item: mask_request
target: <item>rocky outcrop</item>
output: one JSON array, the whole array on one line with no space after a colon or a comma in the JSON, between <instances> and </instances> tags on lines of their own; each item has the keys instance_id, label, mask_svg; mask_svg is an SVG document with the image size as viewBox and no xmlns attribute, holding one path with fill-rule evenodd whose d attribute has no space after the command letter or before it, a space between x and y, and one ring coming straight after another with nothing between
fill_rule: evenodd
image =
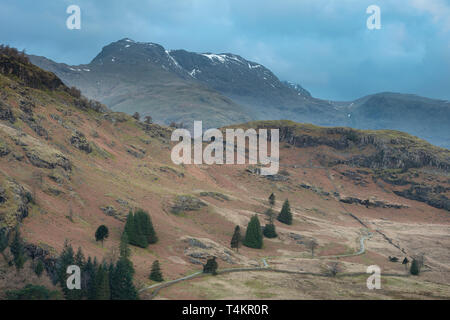
<instances>
[{"instance_id":1,"label":"rocky outcrop","mask_svg":"<svg viewBox=\"0 0 450 320\"><path fill-rule=\"evenodd\" d=\"M299 185L300 188L308 190L313 191L313 192L326 197L330 196L330 193L322 190L322 188L314 186L311 185L306 183L303 183Z\"/></svg>"},{"instance_id":2,"label":"rocky outcrop","mask_svg":"<svg viewBox=\"0 0 450 320\"><path fill-rule=\"evenodd\" d=\"M450 212L450 199L444 194L450 190L450 188L439 186L429 186L413 185L408 189L400 191L393 191L396 195L412 200L414 200L426 203L431 206L440 209L444 209Z\"/></svg>"},{"instance_id":3,"label":"rocky outcrop","mask_svg":"<svg viewBox=\"0 0 450 320\"><path fill-rule=\"evenodd\" d=\"M108 205L100 208L104 214L105 214L114 218L120 221L124 221L126 220L125 215L125 213L122 213L118 211L115 207L111 205Z\"/></svg>"},{"instance_id":4,"label":"rocky outcrop","mask_svg":"<svg viewBox=\"0 0 450 320\"><path fill-rule=\"evenodd\" d=\"M44 139L48 139L49 137L48 131L40 124L40 121L36 120L34 117L29 115L24 114L20 116L20 119L26 123L37 135L46 138Z\"/></svg>"},{"instance_id":5,"label":"rocky outcrop","mask_svg":"<svg viewBox=\"0 0 450 320\"><path fill-rule=\"evenodd\" d=\"M0 157L3 157L7 155L11 152L10 148L7 146L6 142L4 142L0 137Z\"/></svg>"},{"instance_id":6,"label":"rocky outcrop","mask_svg":"<svg viewBox=\"0 0 450 320\"><path fill-rule=\"evenodd\" d=\"M2 185L0 185L0 228L12 229L25 218L29 215L29 206L32 201L32 196L30 192L26 190L23 186L11 179L7 177L4 181Z\"/></svg>"},{"instance_id":7,"label":"rocky outcrop","mask_svg":"<svg viewBox=\"0 0 450 320\"><path fill-rule=\"evenodd\" d=\"M171 212L175 214L179 214L186 211L196 211L201 209L201 208L207 206L204 202L197 198L192 196L186 195L181 195L176 197L173 204L171 208Z\"/></svg>"},{"instance_id":8,"label":"rocky outcrop","mask_svg":"<svg viewBox=\"0 0 450 320\"><path fill-rule=\"evenodd\" d=\"M371 207L378 208L393 208L395 209L408 208L408 206L400 204L386 202L381 200L378 200L374 198L365 199L361 199L354 197L344 197L340 199L341 202L349 204L357 204L366 206L367 208Z\"/></svg>"},{"instance_id":9,"label":"rocky outcrop","mask_svg":"<svg viewBox=\"0 0 450 320\"><path fill-rule=\"evenodd\" d=\"M8 106L4 104L0 101L0 120L3 120L11 122L9 123L13 123L17 120L16 119L12 111Z\"/></svg>"},{"instance_id":10,"label":"rocky outcrop","mask_svg":"<svg viewBox=\"0 0 450 320\"><path fill-rule=\"evenodd\" d=\"M233 252L213 241L205 238L200 238L186 237L181 240L187 245L183 253L188 257L190 262L194 264L203 264L206 260L212 256L218 257L220 259L230 264L236 264L238 261L236 257Z\"/></svg>"},{"instance_id":11,"label":"rocky outcrop","mask_svg":"<svg viewBox=\"0 0 450 320\"><path fill-rule=\"evenodd\" d=\"M91 153L93 150L91 145L86 138L84 134L78 131L75 131L71 137L70 140L71 145L78 149L87 153Z\"/></svg>"},{"instance_id":12,"label":"rocky outcrop","mask_svg":"<svg viewBox=\"0 0 450 320\"><path fill-rule=\"evenodd\" d=\"M217 200L222 201L229 201L230 199L228 196L221 193L215 192L200 192L200 196L203 197L210 197Z\"/></svg>"},{"instance_id":13,"label":"rocky outcrop","mask_svg":"<svg viewBox=\"0 0 450 320\"><path fill-rule=\"evenodd\" d=\"M345 127L327 128L299 124L289 121L267 121L251 123L259 129L264 128L266 129L275 128L279 129L280 141L301 148L314 147L323 145L328 146L337 150L345 150L355 147L364 152L362 152L345 160L341 159L332 160L330 164L347 164L353 166L380 169L406 169L410 168L433 167L444 170L450 170L450 151L447 149L436 147L425 141L401 132L389 130L371 131L357 130Z\"/></svg>"},{"instance_id":14,"label":"rocky outcrop","mask_svg":"<svg viewBox=\"0 0 450 320\"><path fill-rule=\"evenodd\" d=\"M70 160L61 152L48 146L43 147L35 146L30 147L25 147L27 159L35 166L40 168L53 169L60 167L67 171L70 171L72 167Z\"/></svg>"},{"instance_id":15,"label":"rocky outcrop","mask_svg":"<svg viewBox=\"0 0 450 320\"><path fill-rule=\"evenodd\" d=\"M131 155L136 158L141 159L145 157L146 151L133 145L130 145L130 147L126 149L127 153Z\"/></svg>"},{"instance_id":16,"label":"rocky outcrop","mask_svg":"<svg viewBox=\"0 0 450 320\"><path fill-rule=\"evenodd\" d=\"M53 248L45 245L25 244L24 249L26 253L33 261L38 260L42 261L44 265L46 271L53 283L57 283L58 279L57 269L58 265L58 260L51 252Z\"/></svg>"}]
</instances>

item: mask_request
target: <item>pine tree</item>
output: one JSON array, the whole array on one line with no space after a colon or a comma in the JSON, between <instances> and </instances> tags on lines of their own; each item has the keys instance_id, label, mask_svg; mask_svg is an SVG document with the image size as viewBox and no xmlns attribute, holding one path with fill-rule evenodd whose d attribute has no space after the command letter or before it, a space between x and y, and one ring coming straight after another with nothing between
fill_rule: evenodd
<instances>
[{"instance_id":1,"label":"pine tree","mask_svg":"<svg viewBox=\"0 0 450 320\"><path fill-rule=\"evenodd\" d=\"M240 231L240 227L238 226L236 226L234 232L234 233L231 240L231 247L232 249L236 249L237 251L238 252L240 244L242 240L241 234Z\"/></svg>"},{"instance_id":2,"label":"pine tree","mask_svg":"<svg viewBox=\"0 0 450 320\"><path fill-rule=\"evenodd\" d=\"M128 234L124 231L122 234L119 251L120 251L120 257L123 258L127 259L130 257L131 253L131 252L128 246L129 242L128 238Z\"/></svg>"},{"instance_id":3,"label":"pine tree","mask_svg":"<svg viewBox=\"0 0 450 320\"><path fill-rule=\"evenodd\" d=\"M124 229L124 231L127 235L128 237L128 241L132 242L131 241L130 237L131 237L134 226L132 225L134 224L133 219L133 214L131 210L130 210L128 215L126 221Z\"/></svg>"},{"instance_id":4,"label":"pine tree","mask_svg":"<svg viewBox=\"0 0 450 320\"><path fill-rule=\"evenodd\" d=\"M44 270L44 265L42 261L42 260L39 259L37 263L35 264L34 269L35 274L40 278Z\"/></svg>"},{"instance_id":5,"label":"pine tree","mask_svg":"<svg viewBox=\"0 0 450 320\"><path fill-rule=\"evenodd\" d=\"M88 300L94 300L96 297L96 282L95 278L96 274L96 268L93 263L91 257L89 257L83 269L82 278L82 287L84 290L84 294Z\"/></svg>"},{"instance_id":6,"label":"pine tree","mask_svg":"<svg viewBox=\"0 0 450 320\"><path fill-rule=\"evenodd\" d=\"M277 220L285 224L290 225L292 224L292 214L290 209L290 205L288 199L286 199L284 203L281 211L279 215L278 216Z\"/></svg>"},{"instance_id":7,"label":"pine tree","mask_svg":"<svg viewBox=\"0 0 450 320\"><path fill-rule=\"evenodd\" d=\"M261 249L263 245L263 240L260 223L258 218L257 215L254 215L248 224L245 237L243 244L248 247L257 249Z\"/></svg>"},{"instance_id":8,"label":"pine tree","mask_svg":"<svg viewBox=\"0 0 450 320\"><path fill-rule=\"evenodd\" d=\"M128 235L125 229L121 237L120 250L120 257L118 261L115 266L110 266L109 276L110 282L110 291L112 300L134 300L138 299L138 295L133 283L133 276L135 272L132 262L129 258L132 253L128 247Z\"/></svg>"},{"instance_id":9,"label":"pine tree","mask_svg":"<svg viewBox=\"0 0 450 320\"><path fill-rule=\"evenodd\" d=\"M63 250L58 260L59 267L58 270L58 278L66 299L69 300L77 300L81 299L82 294L81 290L74 289L70 290L67 286L67 280L70 275L67 274L67 267L75 264L74 252L72 247L66 239Z\"/></svg>"},{"instance_id":10,"label":"pine tree","mask_svg":"<svg viewBox=\"0 0 450 320\"><path fill-rule=\"evenodd\" d=\"M138 224L140 227L140 232L146 239L149 244L153 244L157 242L157 238L156 233L154 229L150 215L146 212L141 209L138 209L135 213L135 218L138 222Z\"/></svg>"},{"instance_id":11,"label":"pine tree","mask_svg":"<svg viewBox=\"0 0 450 320\"><path fill-rule=\"evenodd\" d=\"M106 238L108 238L109 234L109 230L108 229L105 225L100 225L96 231L95 236L96 241L101 241L103 247L103 243Z\"/></svg>"},{"instance_id":12,"label":"pine tree","mask_svg":"<svg viewBox=\"0 0 450 320\"><path fill-rule=\"evenodd\" d=\"M419 262L415 259L413 259L411 263L410 272L413 275L419 275L420 273L420 266Z\"/></svg>"},{"instance_id":13,"label":"pine tree","mask_svg":"<svg viewBox=\"0 0 450 320\"><path fill-rule=\"evenodd\" d=\"M151 272L149 276L150 279L157 282L162 282L164 281L160 267L159 261L157 260L155 260L152 265Z\"/></svg>"},{"instance_id":14,"label":"pine tree","mask_svg":"<svg viewBox=\"0 0 450 320\"><path fill-rule=\"evenodd\" d=\"M13 260L17 270L19 270L23 268L25 261L25 256L23 242L21 238L20 232L18 228L16 228L15 234L12 242L10 248L10 250L13 255Z\"/></svg>"},{"instance_id":15,"label":"pine tree","mask_svg":"<svg viewBox=\"0 0 450 320\"><path fill-rule=\"evenodd\" d=\"M81 270L83 270L85 263L85 258L81 247L79 247L76 254L74 259L75 263L75 265L79 266Z\"/></svg>"},{"instance_id":16,"label":"pine tree","mask_svg":"<svg viewBox=\"0 0 450 320\"><path fill-rule=\"evenodd\" d=\"M275 225L272 223L268 223L270 224L266 224L266 225L263 232L264 236L268 238L275 238L279 235L277 235Z\"/></svg>"},{"instance_id":17,"label":"pine tree","mask_svg":"<svg viewBox=\"0 0 450 320\"><path fill-rule=\"evenodd\" d=\"M144 219L142 214L138 210L138 214L129 213L125 227L125 230L127 233L129 241L129 244L140 247L145 248L148 246L148 241L147 237L143 233L143 229L141 223Z\"/></svg>"},{"instance_id":18,"label":"pine tree","mask_svg":"<svg viewBox=\"0 0 450 320\"><path fill-rule=\"evenodd\" d=\"M213 258L208 259L206 264L204 265L203 269L203 273L210 273L213 275L217 275L218 264L216 260L216 257L211 257Z\"/></svg>"},{"instance_id":19,"label":"pine tree","mask_svg":"<svg viewBox=\"0 0 450 320\"><path fill-rule=\"evenodd\" d=\"M8 247L8 235L6 231L7 230L0 229L0 254L3 254L5 249Z\"/></svg>"},{"instance_id":20,"label":"pine tree","mask_svg":"<svg viewBox=\"0 0 450 320\"><path fill-rule=\"evenodd\" d=\"M110 287L108 270L107 266L102 264L103 265L100 265L96 273L95 282L96 291L95 300L110 300L111 296L110 293Z\"/></svg>"},{"instance_id":21,"label":"pine tree","mask_svg":"<svg viewBox=\"0 0 450 320\"><path fill-rule=\"evenodd\" d=\"M111 300L138 300L138 294L136 289L133 283L132 274L129 267L129 263L125 259L121 258L117 263L114 269L114 271L111 277Z\"/></svg>"}]
</instances>

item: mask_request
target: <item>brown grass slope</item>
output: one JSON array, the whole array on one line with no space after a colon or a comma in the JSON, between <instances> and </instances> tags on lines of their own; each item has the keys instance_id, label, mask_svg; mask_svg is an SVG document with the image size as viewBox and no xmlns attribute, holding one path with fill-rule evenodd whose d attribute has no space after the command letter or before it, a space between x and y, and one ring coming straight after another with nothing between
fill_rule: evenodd
<instances>
[{"instance_id":1,"label":"brown grass slope","mask_svg":"<svg viewBox=\"0 0 450 320\"><path fill-rule=\"evenodd\" d=\"M427 282L429 286L448 285L449 243L449 211L393 193L415 186L430 187L432 196L449 197L448 164L448 150L438 149L412 137L400 133L355 131L355 135L342 128L322 128L285 122L262 122L247 124L256 127L279 127L282 133L280 178L255 175L244 165L204 166L175 166L170 159L170 129L157 125L146 126L127 115L90 107L64 85L39 87L26 80L41 76L33 67L2 54L0 60L20 65L20 73L2 72L0 80L0 228L12 228L19 223L26 242L33 245L34 252L47 256L57 255L67 238L75 248L82 247L85 254L108 260L117 260L119 239L124 226L124 218L131 208L143 208L151 214L159 239L158 243L143 249L133 247L132 259L136 269L136 286L149 285L148 275L152 262L159 259L165 279L174 279L199 270L209 255L218 256L219 267L258 266L264 256L272 267L297 271L321 272L333 255L353 253L359 251L359 238L368 231L352 215L364 222L373 234L363 255L339 259L346 272L363 272L369 264L379 264L385 272L404 273L402 265L388 262L387 256L394 255L400 257L426 252L429 271L417 279L420 283ZM285 198L289 198L294 215L294 225L288 226L275 222L279 237L272 240L266 239L262 251L242 247L237 254L228 247L236 223L244 229L252 215L257 214L264 226L268 195L272 192L277 194L275 210L279 211ZM415 166L366 166L353 159L377 152L379 145L390 152L422 152L434 160L420 162ZM21 286L28 282L40 283L32 277L15 276L2 259L0 263L0 299L5 290ZM103 246L94 240L95 229L102 224L109 226L110 236ZM320 243L313 260L306 244L311 238ZM162 294L167 298L181 297L173 290ZM341 202L348 197L362 201ZM203 297L193 291L189 298ZM172 211L174 205L182 210Z\"/></svg>"}]
</instances>

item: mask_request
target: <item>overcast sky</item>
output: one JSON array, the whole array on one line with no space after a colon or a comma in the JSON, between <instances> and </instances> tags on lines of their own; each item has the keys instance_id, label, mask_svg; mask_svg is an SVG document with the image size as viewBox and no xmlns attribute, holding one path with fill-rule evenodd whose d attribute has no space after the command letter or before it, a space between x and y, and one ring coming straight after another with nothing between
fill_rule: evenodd
<instances>
[{"instance_id":1,"label":"overcast sky","mask_svg":"<svg viewBox=\"0 0 450 320\"><path fill-rule=\"evenodd\" d=\"M184 49L197 52L234 53L264 65L273 71L280 79L298 83L308 90L316 97L337 100L350 100L369 94L384 91L412 93L434 98L450 99L450 0L240 0L131 0L127 1L105 0L0 0L0 43L8 44L33 54L45 56L56 61L71 64L89 63L103 47L109 43L127 37L137 41L158 43L169 49ZM66 25L66 9L71 3L81 7L81 30L67 30ZM366 7L373 4L381 7L381 30L368 30Z\"/></svg>"}]
</instances>

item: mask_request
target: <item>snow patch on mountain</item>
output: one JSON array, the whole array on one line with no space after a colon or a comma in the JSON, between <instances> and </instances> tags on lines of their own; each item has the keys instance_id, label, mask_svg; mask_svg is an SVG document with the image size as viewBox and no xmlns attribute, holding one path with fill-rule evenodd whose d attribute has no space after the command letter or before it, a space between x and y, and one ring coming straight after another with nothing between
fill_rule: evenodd
<instances>
[{"instance_id":1,"label":"snow patch on mountain","mask_svg":"<svg viewBox=\"0 0 450 320\"><path fill-rule=\"evenodd\" d=\"M177 67L181 69L182 69L182 68L176 60L177 59L173 58L170 54L170 51L166 50L165 51L165 52L167 55L170 61Z\"/></svg>"},{"instance_id":2,"label":"snow patch on mountain","mask_svg":"<svg viewBox=\"0 0 450 320\"><path fill-rule=\"evenodd\" d=\"M226 60L225 55L212 54L206 53L202 55L210 59L211 61L215 62L216 60L220 62L221 63L225 63Z\"/></svg>"},{"instance_id":3,"label":"snow patch on mountain","mask_svg":"<svg viewBox=\"0 0 450 320\"><path fill-rule=\"evenodd\" d=\"M199 73L201 73L201 70L197 69L194 69L190 72L188 73L194 78L196 78L196 74Z\"/></svg>"}]
</instances>

